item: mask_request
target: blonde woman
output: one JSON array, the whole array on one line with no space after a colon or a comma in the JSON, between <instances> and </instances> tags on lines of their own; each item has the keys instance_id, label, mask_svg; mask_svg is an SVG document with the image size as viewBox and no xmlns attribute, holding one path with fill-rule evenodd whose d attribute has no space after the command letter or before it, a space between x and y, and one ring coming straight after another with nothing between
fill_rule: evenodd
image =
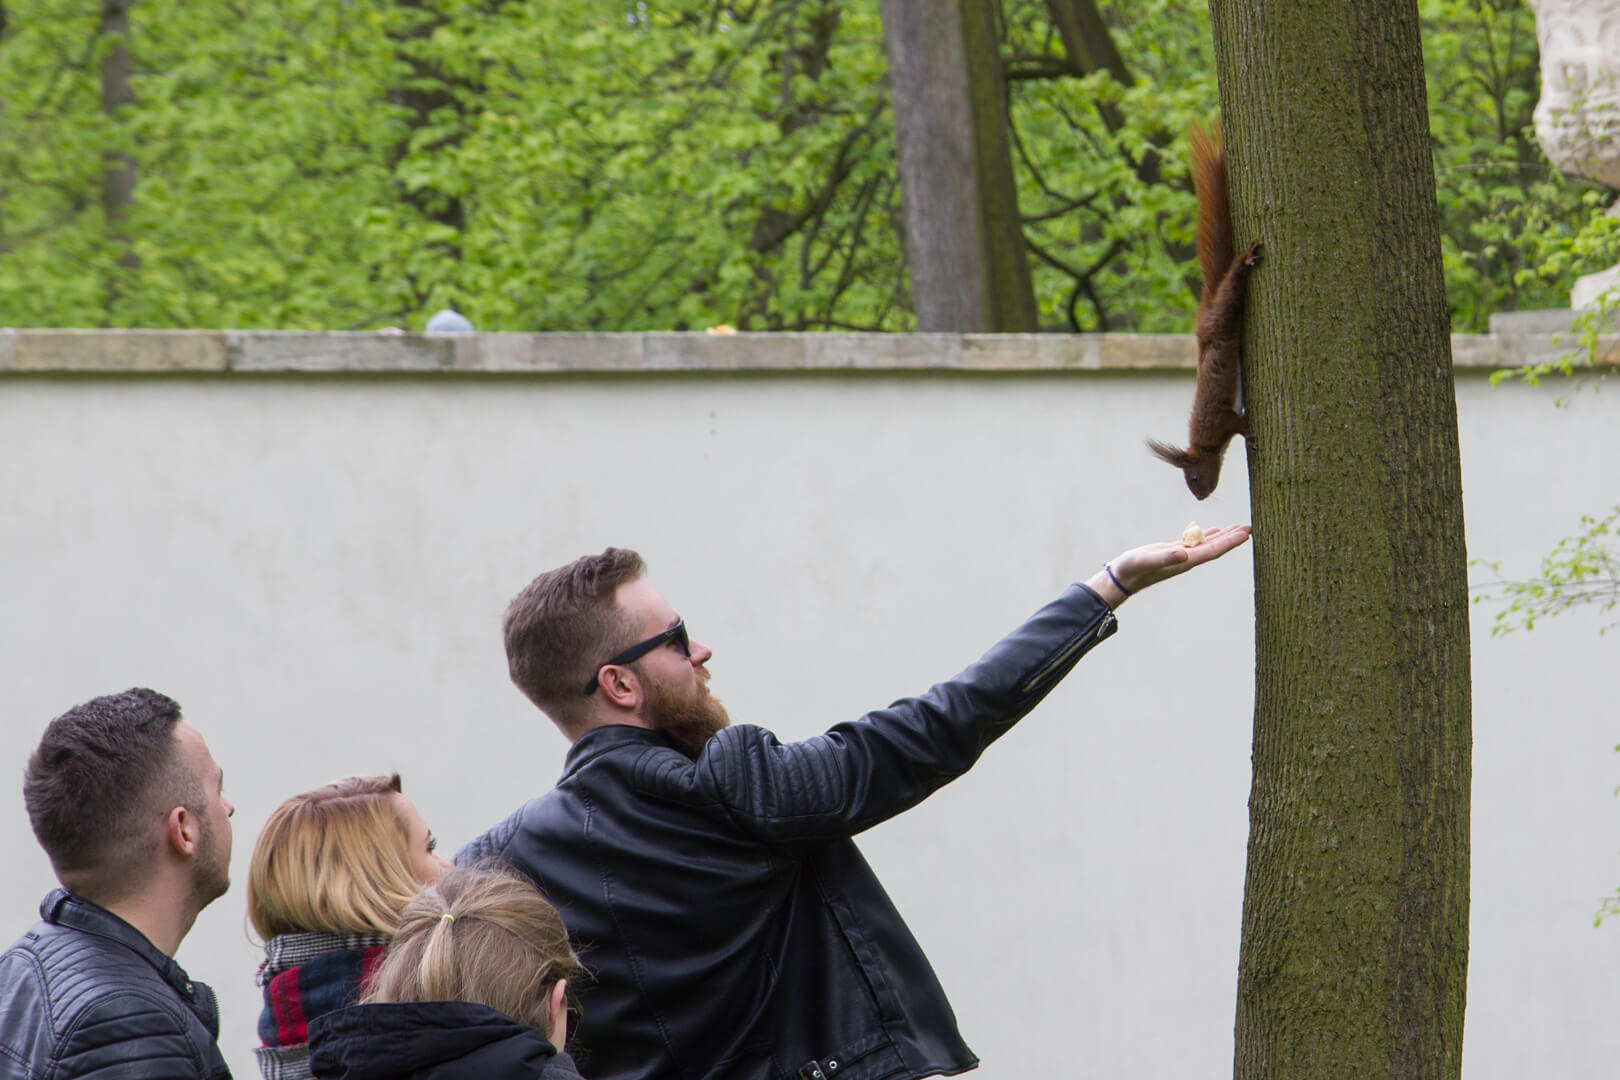
<instances>
[{"instance_id":1,"label":"blonde woman","mask_svg":"<svg viewBox=\"0 0 1620 1080\"><path fill-rule=\"evenodd\" d=\"M568 983L581 969L557 910L526 880L500 871L452 868L405 907L397 934L360 1005L324 1015L310 1025L310 1063L314 1076L323 1080L487 1080L526 1080L580 1080L573 1060L563 1050L570 1027Z\"/></svg>"},{"instance_id":2,"label":"blonde woman","mask_svg":"<svg viewBox=\"0 0 1620 1080\"><path fill-rule=\"evenodd\" d=\"M435 853L436 842L417 808L402 794L400 777L396 774L386 777L353 776L290 798L273 812L257 839L250 864L247 904L252 927L265 942L265 957L256 978L264 993L256 1055L264 1080L302 1080L309 1077L307 1025L314 1017L356 1002L399 925L400 913L422 885L434 882L449 864Z\"/></svg>"}]
</instances>

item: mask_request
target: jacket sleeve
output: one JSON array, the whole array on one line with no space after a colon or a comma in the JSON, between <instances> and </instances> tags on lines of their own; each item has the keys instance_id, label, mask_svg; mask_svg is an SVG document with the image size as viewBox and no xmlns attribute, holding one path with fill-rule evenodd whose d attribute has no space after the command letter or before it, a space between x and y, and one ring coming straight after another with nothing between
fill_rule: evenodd
<instances>
[{"instance_id":1,"label":"jacket sleeve","mask_svg":"<svg viewBox=\"0 0 1620 1080\"><path fill-rule=\"evenodd\" d=\"M970 768L986 747L1037 705L1091 647L1113 633L1117 625L1108 606L1087 587L1076 584L991 648L977 663L920 696L903 700L805 741L783 744L762 728L747 726L726 729L709 742L695 769L670 769L668 754L656 774L644 778L648 787L693 784L686 797L718 802L743 834L774 843L813 842L852 836L907 809Z\"/></svg>"}]
</instances>

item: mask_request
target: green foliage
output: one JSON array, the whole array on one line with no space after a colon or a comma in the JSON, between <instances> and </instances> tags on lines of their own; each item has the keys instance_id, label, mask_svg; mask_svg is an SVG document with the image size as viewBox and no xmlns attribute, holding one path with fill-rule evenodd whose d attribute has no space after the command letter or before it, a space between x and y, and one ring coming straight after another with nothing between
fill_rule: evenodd
<instances>
[{"instance_id":1,"label":"green foliage","mask_svg":"<svg viewBox=\"0 0 1620 1080\"><path fill-rule=\"evenodd\" d=\"M270 5L139 5L133 11L134 105L109 118L100 112L94 65L70 54L94 43L97 3L42 0L12 11L11 30L0 51L0 80L11 86L30 82L18 69L73 90L39 102L25 130L7 123L0 133L0 212L0 322L16 325L343 327L385 297L386 256L379 257L367 212L385 205L387 176L379 149L401 136L401 119L372 93L390 64L373 20L358 17L353 7L303 0ZM98 202L100 153L112 144L129 150L137 161L137 193L128 224L140 266L120 271ZM50 173L17 166L29 154L58 163ZM83 133L70 156L60 151L62 132Z\"/></svg>"},{"instance_id":2,"label":"green foliage","mask_svg":"<svg viewBox=\"0 0 1620 1080\"><path fill-rule=\"evenodd\" d=\"M1617 889L1616 895L1604 898L1594 916L1594 927L1600 927L1605 917L1620 916L1620 889ZM1620 795L1620 788L1616 788L1614 795ZM1616 745L1614 750L1620 753L1620 745Z\"/></svg>"},{"instance_id":3,"label":"green foliage","mask_svg":"<svg viewBox=\"0 0 1620 1080\"><path fill-rule=\"evenodd\" d=\"M1492 386L1510 377L1537 387L1543 377L1554 375L1573 377L1586 374L1601 365L1620 363L1620 350L1616 350L1616 335L1620 330L1620 290L1610 288L1573 316L1570 334L1555 337L1555 343L1569 345L1557 358L1491 373ZM1536 273L1555 278L1570 274L1572 268L1620 262L1620 217L1605 215L1592 218L1540 269L1521 273ZM1608 370L1597 370L1596 380L1599 384L1608 377ZM1600 203L1594 198L1590 200L1595 208ZM1575 386L1578 391L1583 385L1577 380Z\"/></svg>"},{"instance_id":4,"label":"green foliage","mask_svg":"<svg viewBox=\"0 0 1620 1080\"><path fill-rule=\"evenodd\" d=\"M0 49L0 82L25 88L0 109L0 325L357 328L407 320L452 303L487 329L668 329L727 323L764 329L909 326L877 3L760 3L741 10L697 4L463 2L447 0L136 5L131 38L138 104L112 117L100 111L96 50L99 5L85 0L40 0L14 9ZM137 161L137 197L128 224L140 265L122 269L98 201L105 152L124 147Z\"/></svg>"},{"instance_id":5,"label":"green foliage","mask_svg":"<svg viewBox=\"0 0 1620 1080\"><path fill-rule=\"evenodd\" d=\"M1526 581L1512 581L1500 579L1500 563L1480 563L1499 575L1496 581L1476 587L1475 603L1507 601L1507 606L1496 614L1492 636L1504 636L1517 630L1532 630L1537 619L1557 615L1576 607L1595 605L1605 614L1620 603L1620 560L1607 547L1620 528L1620 505L1601 518L1583 515L1578 532L1562 540L1543 559L1540 574Z\"/></svg>"},{"instance_id":6,"label":"green foliage","mask_svg":"<svg viewBox=\"0 0 1620 1080\"><path fill-rule=\"evenodd\" d=\"M1604 898L1594 917L1594 926L1601 926L1603 918L1620 915L1620 895ZM1620 751L1620 745L1615 748Z\"/></svg>"},{"instance_id":7,"label":"green foliage","mask_svg":"<svg viewBox=\"0 0 1620 1080\"><path fill-rule=\"evenodd\" d=\"M1039 74L1064 61L1063 52L1048 19L1046 3L1007 1L1004 7L1009 72L1009 103L1022 208L1042 325L1052 329L1181 332L1189 328L1202 282L1192 248L1196 212L1182 135L1193 120L1204 120L1216 113L1217 92L1207 9L1162 0L1105 7L1114 42L1132 73L1132 86L1122 86L1104 71L1082 76L1016 78L1021 70Z\"/></svg>"},{"instance_id":8,"label":"green foliage","mask_svg":"<svg viewBox=\"0 0 1620 1080\"><path fill-rule=\"evenodd\" d=\"M106 274L116 260L99 208L104 151L122 141L119 121L101 112L97 59L99 4L58 6L47 18L29 18L29 8L13 9L0 45L0 84L8 88L0 108L0 290L7 324L32 325L56 318L58 312L72 312L69 323L97 324L106 301ZM46 252L45 257L23 263L19 256L25 247Z\"/></svg>"},{"instance_id":9,"label":"green foliage","mask_svg":"<svg viewBox=\"0 0 1620 1080\"><path fill-rule=\"evenodd\" d=\"M1573 279L1615 261L1606 226L1593 225L1613 193L1598 191L1556 173L1535 140L1532 115L1539 95L1539 60L1533 14L1524 0L1422 0L1425 60L1448 299L1455 332L1484 332L1493 311L1566 307Z\"/></svg>"},{"instance_id":10,"label":"green foliage","mask_svg":"<svg viewBox=\"0 0 1620 1080\"><path fill-rule=\"evenodd\" d=\"M237 0L208 4L135 4L131 10L134 104L110 113L101 107L100 62L118 42L100 35L102 4L88 0L10 0L0 61L0 325L345 328L416 325L433 309L453 304L486 329L644 330L730 325L756 329L911 329L912 319L879 0L676 0L659 6L630 0ZM1207 10L1166 0L1101 5L1130 82L1077 72L1041 0L998 0L1015 170L1043 328L1185 331L1199 285L1191 247L1194 213L1181 132L1216 109ZM1533 21L1522 0L1422 0L1437 174L1454 327L1481 330L1491 310L1562 304L1572 277L1612 261L1616 236L1594 213L1605 196L1552 173L1528 131L1538 85ZM101 180L113 152L134 160L136 192L117 230L105 219Z\"/></svg>"},{"instance_id":11,"label":"green foliage","mask_svg":"<svg viewBox=\"0 0 1620 1080\"><path fill-rule=\"evenodd\" d=\"M696 328L722 323L753 329L908 329L892 146L876 3L756 5L748 15L691 4L615 10L604 5L533 5L506 37L506 61L492 79L474 141L478 156L461 162L481 210L468 242L494 270L475 307L490 324L601 330Z\"/></svg>"},{"instance_id":12,"label":"green foliage","mask_svg":"<svg viewBox=\"0 0 1620 1080\"><path fill-rule=\"evenodd\" d=\"M1583 378L1595 371L1595 382L1600 384L1608 378L1610 366L1620 361L1620 349L1616 348L1616 328L1620 326L1620 292L1610 289L1597 297L1594 302L1574 315L1569 334L1553 335L1554 344L1568 346L1555 359L1538 361L1513 368L1493 372L1490 377L1493 387L1506 379L1516 379L1532 386L1539 386L1542 377L1561 376L1573 379L1575 390L1583 389ZM1561 396L1554 401L1559 406L1566 404L1566 400Z\"/></svg>"}]
</instances>

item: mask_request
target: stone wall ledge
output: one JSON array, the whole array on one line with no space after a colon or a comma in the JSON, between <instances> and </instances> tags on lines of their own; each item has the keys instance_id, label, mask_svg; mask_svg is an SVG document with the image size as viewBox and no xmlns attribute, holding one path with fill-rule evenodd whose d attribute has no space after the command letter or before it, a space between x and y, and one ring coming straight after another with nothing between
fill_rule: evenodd
<instances>
[{"instance_id":1,"label":"stone wall ledge","mask_svg":"<svg viewBox=\"0 0 1620 1080\"><path fill-rule=\"evenodd\" d=\"M0 329L0 374L451 373L476 374L587 375L610 373L755 373L945 371L999 373L1054 373L1078 371L1179 371L1196 367L1196 348L1191 334L1119 334L607 333L489 333L435 336L355 332ZM1453 364L1458 370L1498 370L1556 361L1579 346L1575 333L1511 332L1452 336ZM1620 366L1620 334L1598 338L1598 363Z\"/></svg>"}]
</instances>

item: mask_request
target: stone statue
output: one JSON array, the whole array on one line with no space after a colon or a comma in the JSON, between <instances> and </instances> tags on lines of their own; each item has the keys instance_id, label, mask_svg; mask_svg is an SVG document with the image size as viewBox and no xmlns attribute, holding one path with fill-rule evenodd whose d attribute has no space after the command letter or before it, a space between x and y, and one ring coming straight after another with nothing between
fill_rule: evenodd
<instances>
[{"instance_id":1,"label":"stone statue","mask_svg":"<svg viewBox=\"0 0 1620 1080\"><path fill-rule=\"evenodd\" d=\"M1550 161L1562 172L1620 190L1620 0L1530 0L1536 19L1543 92L1533 114L1537 138ZM1588 307L1604 292L1620 284L1619 265L1578 280L1572 293L1571 307ZM1609 215L1620 216L1619 200L1609 209Z\"/></svg>"}]
</instances>

